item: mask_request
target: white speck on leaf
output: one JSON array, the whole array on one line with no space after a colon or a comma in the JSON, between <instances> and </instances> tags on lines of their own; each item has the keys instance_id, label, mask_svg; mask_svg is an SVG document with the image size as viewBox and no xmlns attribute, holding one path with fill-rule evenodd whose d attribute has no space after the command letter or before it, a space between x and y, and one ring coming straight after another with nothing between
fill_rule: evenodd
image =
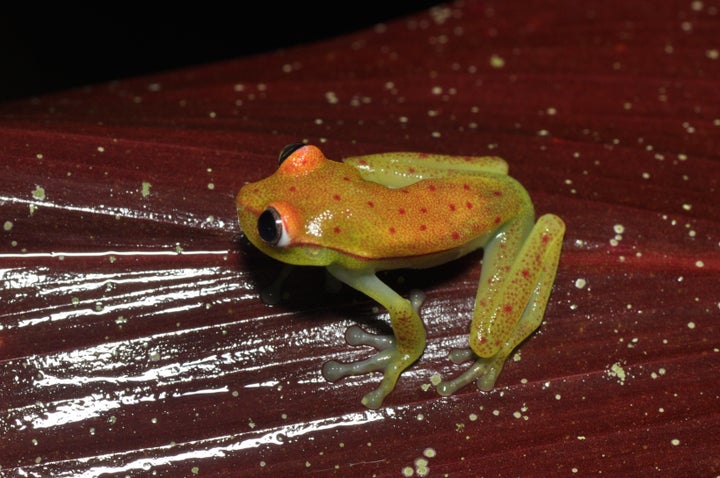
<instances>
[{"instance_id":1,"label":"white speck on leaf","mask_svg":"<svg viewBox=\"0 0 720 478\"><path fill-rule=\"evenodd\" d=\"M142 196L146 198L150 195L151 183L149 182L142 182L141 192Z\"/></svg>"},{"instance_id":2,"label":"white speck on leaf","mask_svg":"<svg viewBox=\"0 0 720 478\"><path fill-rule=\"evenodd\" d=\"M613 363L607 371L608 376L616 378L620 385L624 385L627 375L621 364L618 362Z\"/></svg>"},{"instance_id":3,"label":"white speck on leaf","mask_svg":"<svg viewBox=\"0 0 720 478\"><path fill-rule=\"evenodd\" d=\"M46 196L45 190L42 186L36 185L36 188L32 191L32 195L34 199L41 201L45 200Z\"/></svg>"},{"instance_id":4,"label":"white speck on leaf","mask_svg":"<svg viewBox=\"0 0 720 478\"><path fill-rule=\"evenodd\" d=\"M505 65L505 60L501 56L497 54L493 54L490 58L490 66L494 68L499 69L503 68Z\"/></svg>"}]
</instances>

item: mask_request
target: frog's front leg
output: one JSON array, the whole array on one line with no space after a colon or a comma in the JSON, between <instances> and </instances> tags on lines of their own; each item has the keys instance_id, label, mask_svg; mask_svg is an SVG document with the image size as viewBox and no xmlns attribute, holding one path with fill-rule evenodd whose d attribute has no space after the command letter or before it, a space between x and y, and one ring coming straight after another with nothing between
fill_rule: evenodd
<instances>
[{"instance_id":1,"label":"frog's front leg","mask_svg":"<svg viewBox=\"0 0 720 478\"><path fill-rule=\"evenodd\" d=\"M418 359L424 350L426 339L425 329L417 310L422 300L419 296L415 295L409 300L402 297L379 279L374 272L348 269L338 265L330 265L327 270L335 277L378 302L388 310L394 337L385 337L369 334L356 327L351 327L345 335L351 345L371 345L380 350L377 354L368 359L353 363L345 364L334 361L330 361L323 366L322 372L327 381L334 381L345 376L360 374L378 370L383 370L383 378L379 387L363 397L362 404L373 409L380 407L384 398L392 391L399 376L406 368Z\"/></svg>"},{"instance_id":2,"label":"frog's front leg","mask_svg":"<svg viewBox=\"0 0 720 478\"><path fill-rule=\"evenodd\" d=\"M474 380L480 390L491 390L508 355L538 327L541 323L557 269L565 226L559 217L549 214L542 216L533 227L531 215L527 214L518 218L486 246L480 283L477 294L469 341L470 349L452 351L449 358L457 363L474 358L475 362L466 372L455 378L438 385L437 390L442 395L449 395Z\"/></svg>"}]
</instances>

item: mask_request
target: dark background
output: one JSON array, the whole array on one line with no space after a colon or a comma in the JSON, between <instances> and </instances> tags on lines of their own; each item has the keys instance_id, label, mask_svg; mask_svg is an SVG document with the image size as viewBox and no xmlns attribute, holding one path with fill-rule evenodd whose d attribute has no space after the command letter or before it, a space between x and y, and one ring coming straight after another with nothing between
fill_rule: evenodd
<instances>
[{"instance_id":1,"label":"dark background","mask_svg":"<svg viewBox=\"0 0 720 478\"><path fill-rule=\"evenodd\" d=\"M193 10L175 7L171 10L149 13L142 7L124 5L111 12L90 9L62 10L38 6L36 11L5 14L0 18L0 102L52 92L65 89L264 52L350 32L436 5L443 2L422 0L401 3L372 1L313 6L303 2L284 4L269 2L248 7L241 2L228 3L232 8L216 6L210 11L207 5L192 4Z\"/></svg>"}]
</instances>

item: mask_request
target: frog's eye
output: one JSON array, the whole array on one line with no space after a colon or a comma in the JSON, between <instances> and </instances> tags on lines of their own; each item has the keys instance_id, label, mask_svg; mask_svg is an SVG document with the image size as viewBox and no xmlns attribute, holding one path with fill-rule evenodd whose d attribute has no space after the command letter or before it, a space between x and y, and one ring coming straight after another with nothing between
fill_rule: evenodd
<instances>
[{"instance_id":1,"label":"frog's eye","mask_svg":"<svg viewBox=\"0 0 720 478\"><path fill-rule=\"evenodd\" d=\"M259 235L262 240L272 246L283 247L290 243L290 238L284 224L280 214L274 207L270 206L258 217L257 227Z\"/></svg>"},{"instance_id":2,"label":"frog's eye","mask_svg":"<svg viewBox=\"0 0 720 478\"><path fill-rule=\"evenodd\" d=\"M293 153L305 145L304 143L297 142L299 143L292 143L285 146L281 151L278 157L278 165L280 165Z\"/></svg>"}]
</instances>

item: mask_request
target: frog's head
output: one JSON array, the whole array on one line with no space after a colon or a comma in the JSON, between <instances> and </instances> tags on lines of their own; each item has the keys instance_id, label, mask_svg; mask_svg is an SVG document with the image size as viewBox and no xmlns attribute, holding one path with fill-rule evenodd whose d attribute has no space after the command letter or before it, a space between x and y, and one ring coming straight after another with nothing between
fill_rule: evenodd
<instances>
[{"instance_id":1,"label":"frog's head","mask_svg":"<svg viewBox=\"0 0 720 478\"><path fill-rule=\"evenodd\" d=\"M274 174L262 180L243 186L237 196L236 203L240 225L243 233L251 243L264 253L283 262L296 265L313 265L324 266L330 264L333 260L335 252L322 247L322 237L313 233L312 226L308 224L306 209L312 198L307 197L307 192L323 182L321 171L327 163L334 163L326 158L317 147L294 142L282 149L278 159L279 166Z\"/></svg>"}]
</instances>

